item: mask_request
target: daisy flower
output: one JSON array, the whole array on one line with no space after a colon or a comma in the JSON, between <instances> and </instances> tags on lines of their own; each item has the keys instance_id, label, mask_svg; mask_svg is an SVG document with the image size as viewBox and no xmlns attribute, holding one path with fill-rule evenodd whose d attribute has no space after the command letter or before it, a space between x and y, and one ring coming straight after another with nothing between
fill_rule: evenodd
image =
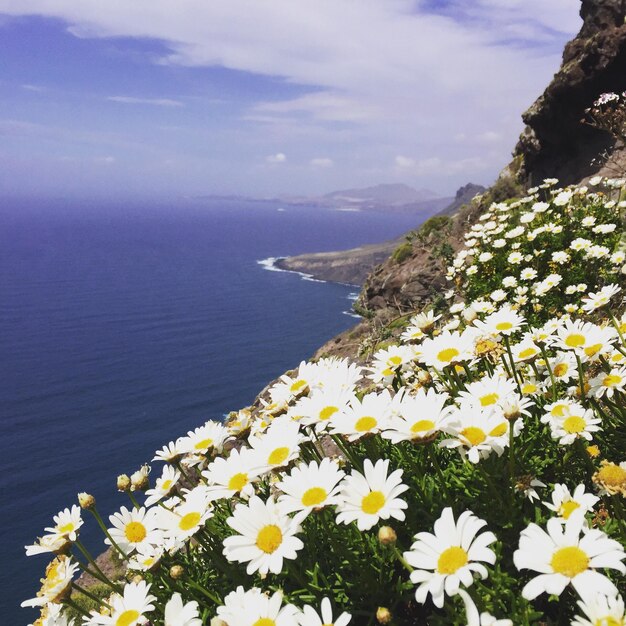
<instances>
[{"instance_id":1,"label":"daisy flower","mask_svg":"<svg viewBox=\"0 0 626 626\"><path fill-rule=\"evenodd\" d=\"M466 386L466 391L459 392L459 399L468 405L479 409L496 405L515 391L516 386L513 381L502 376L486 376L481 379Z\"/></svg>"},{"instance_id":2,"label":"daisy flower","mask_svg":"<svg viewBox=\"0 0 626 626\"><path fill-rule=\"evenodd\" d=\"M310 396L301 398L290 411L289 415L295 419L296 417L300 423L306 426L314 426L316 431L320 432L324 430L329 426L331 418L337 414L343 412L347 407L350 401L355 399L354 392L350 389L346 389L341 386L331 387L325 386L323 390L313 392Z\"/></svg>"},{"instance_id":3,"label":"daisy flower","mask_svg":"<svg viewBox=\"0 0 626 626\"><path fill-rule=\"evenodd\" d=\"M443 430L454 437L439 442L439 447L452 448L457 448L463 459L466 455L470 462L477 463L482 459L487 458L493 450L500 457L509 442L508 432L511 425L502 415L491 411L481 411L470 407L466 409L456 411L452 414L449 422ZM521 420L516 420L513 433L517 435L522 425Z\"/></svg>"},{"instance_id":4,"label":"daisy flower","mask_svg":"<svg viewBox=\"0 0 626 626\"><path fill-rule=\"evenodd\" d=\"M452 408L444 406L450 397L444 393L439 393L433 389L424 390L424 388L420 388L415 395L399 394L393 399L400 397L398 413L390 416L386 430L382 433L382 437L390 440L395 444L401 441L416 441L430 438L441 430Z\"/></svg>"},{"instance_id":5,"label":"daisy flower","mask_svg":"<svg viewBox=\"0 0 626 626\"><path fill-rule=\"evenodd\" d=\"M147 497L144 504L147 507L151 506L162 499L167 497L180 478L180 472L174 468L166 464L163 469L162 475L156 481L154 488L146 490L146 495Z\"/></svg>"},{"instance_id":6,"label":"daisy flower","mask_svg":"<svg viewBox=\"0 0 626 626\"><path fill-rule=\"evenodd\" d=\"M621 288L615 284L611 284L604 287L597 292L588 294L590 295L582 300L583 306L582 308L587 312L591 312L606 305L615 295L621 291Z\"/></svg>"},{"instance_id":7,"label":"daisy flower","mask_svg":"<svg viewBox=\"0 0 626 626\"><path fill-rule=\"evenodd\" d=\"M46 528L44 530L52 535L56 535L64 538L70 541L76 541L78 535L78 531L83 524L80 507L74 504L71 509L67 508L63 510L53 517L54 526Z\"/></svg>"},{"instance_id":8,"label":"daisy flower","mask_svg":"<svg viewBox=\"0 0 626 626\"><path fill-rule=\"evenodd\" d=\"M549 363L552 374L556 381L566 382L578 376L577 363L574 355L569 352L559 352L554 359L549 361Z\"/></svg>"},{"instance_id":9,"label":"daisy flower","mask_svg":"<svg viewBox=\"0 0 626 626\"><path fill-rule=\"evenodd\" d=\"M301 511L309 512L315 509L330 505L335 505L340 501L339 494L339 484L345 475L336 462L328 458L324 458L319 464L315 461L311 461L308 465L303 463L294 467L289 475L284 477L277 487L283 494L277 499L283 513L291 513Z\"/></svg>"},{"instance_id":10,"label":"daisy flower","mask_svg":"<svg viewBox=\"0 0 626 626\"><path fill-rule=\"evenodd\" d=\"M602 460L600 469L594 473L592 480L599 489L600 495L615 495L620 494L626 498L626 460L618 464L604 460Z\"/></svg>"},{"instance_id":11,"label":"daisy flower","mask_svg":"<svg viewBox=\"0 0 626 626\"><path fill-rule=\"evenodd\" d=\"M585 492L585 484L579 484L575 489L572 495L566 485L557 483L555 484L551 495L552 503L546 502L542 502L545 506L556 513L560 519L567 520L574 511L581 510L585 513L591 511L599 499L597 496Z\"/></svg>"},{"instance_id":12,"label":"daisy flower","mask_svg":"<svg viewBox=\"0 0 626 626\"><path fill-rule=\"evenodd\" d=\"M309 605L305 605L302 609L303 613L299 618L299 622L300 626L346 626L351 620L351 615L346 612L341 613L336 619L333 619L332 607L329 598L325 597L321 600L320 613L317 612L316 609Z\"/></svg>"},{"instance_id":13,"label":"daisy flower","mask_svg":"<svg viewBox=\"0 0 626 626\"><path fill-rule=\"evenodd\" d=\"M298 608L290 604L283 605L283 595L279 590L271 596L264 594L260 589L254 588L246 591L240 586L224 598L224 605L217 608L217 616L230 626L298 626L301 614Z\"/></svg>"},{"instance_id":14,"label":"daisy flower","mask_svg":"<svg viewBox=\"0 0 626 626\"><path fill-rule=\"evenodd\" d=\"M205 454L210 450L221 451L224 442L230 435L228 429L221 424L213 421L208 421L207 423L193 431L188 432L186 437L181 438L179 442L179 447L184 453L199 454Z\"/></svg>"},{"instance_id":15,"label":"daisy flower","mask_svg":"<svg viewBox=\"0 0 626 626\"><path fill-rule=\"evenodd\" d=\"M343 412L335 414L331 419L331 433L346 435L350 441L355 441L370 433L378 433L386 427L390 412L391 396L387 390L383 390L380 394L373 392L365 395L360 401L355 397Z\"/></svg>"},{"instance_id":16,"label":"daisy flower","mask_svg":"<svg viewBox=\"0 0 626 626\"><path fill-rule=\"evenodd\" d=\"M61 535L53 534L55 535L45 535L37 540L34 544L25 546L25 550L26 556L32 556L45 553L52 553L59 554L65 551L68 545L69 540L65 537Z\"/></svg>"},{"instance_id":17,"label":"daisy flower","mask_svg":"<svg viewBox=\"0 0 626 626\"><path fill-rule=\"evenodd\" d=\"M53 560L47 567L40 591L37 593L37 597L25 601L21 603L21 607L40 607L50 603L60 603L70 592L72 580L75 573L79 567L77 563L73 563L70 557L64 555L60 555Z\"/></svg>"},{"instance_id":18,"label":"daisy flower","mask_svg":"<svg viewBox=\"0 0 626 626\"><path fill-rule=\"evenodd\" d=\"M401 482L402 470L396 470L388 476L389 460L378 460L374 466L369 459L365 459L363 467L364 473L362 474L355 470L345 478L342 484L341 494L343 498L337 507L337 523L348 524L356 520L358 529L362 531L370 529L381 519L388 519L392 517L401 521L405 519L404 509L408 506L405 501L397 497L409 489Z\"/></svg>"},{"instance_id":19,"label":"daisy flower","mask_svg":"<svg viewBox=\"0 0 626 626\"><path fill-rule=\"evenodd\" d=\"M289 403L292 399L304 395L317 386L320 373L319 369L316 364L306 362L302 361L297 370L293 376L284 375L280 377L280 381L270 388L270 396L273 402L279 403L284 402Z\"/></svg>"},{"instance_id":20,"label":"daisy flower","mask_svg":"<svg viewBox=\"0 0 626 626\"><path fill-rule=\"evenodd\" d=\"M585 602L579 601L578 605L586 617L576 616L570 626L626 626L626 619L624 601L621 596L609 597L599 594L590 598Z\"/></svg>"},{"instance_id":21,"label":"daisy flower","mask_svg":"<svg viewBox=\"0 0 626 626\"><path fill-rule=\"evenodd\" d=\"M249 436L248 442L256 457L256 461L259 472L266 472L286 465L300 455L300 444L306 439L300 432L298 423L285 416L275 419L264 434L257 436Z\"/></svg>"},{"instance_id":22,"label":"daisy flower","mask_svg":"<svg viewBox=\"0 0 626 626\"><path fill-rule=\"evenodd\" d=\"M184 604L181 595L175 592L165 606L164 615L164 626L202 626L202 621L199 616L198 604L195 600Z\"/></svg>"},{"instance_id":23,"label":"daisy flower","mask_svg":"<svg viewBox=\"0 0 626 626\"><path fill-rule=\"evenodd\" d=\"M530 339L526 339L521 342L511 347L512 354L515 361L517 363L530 360L534 358L540 354L540 348Z\"/></svg>"},{"instance_id":24,"label":"daisy flower","mask_svg":"<svg viewBox=\"0 0 626 626\"><path fill-rule=\"evenodd\" d=\"M174 442L170 442L159 450L155 452L155 457L151 460L156 461L162 461L168 463L178 460L184 453L184 452L180 444L181 440L180 438Z\"/></svg>"},{"instance_id":25,"label":"daisy flower","mask_svg":"<svg viewBox=\"0 0 626 626\"><path fill-rule=\"evenodd\" d=\"M626 367L614 368L608 373L603 372L590 380L592 394L597 397L607 396L608 398L612 398L616 392L624 392L624 388L626 384Z\"/></svg>"},{"instance_id":26,"label":"daisy flower","mask_svg":"<svg viewBox=\"0 0 626 626\"><path fill-rule=\"evenodd\" d=\"M67 616L64 612L65 607L62 605L50 603L41 608L41 617L29 626L75 626L76 622L71 618Z\"/></svg>"},{"instance_id":27,"label":"daisy flower","mask_svg":"<svg viewBox=\"0 0 626 626\"><path fill-rule=\"evenodd\" d=\"M473 337L468 333L462 333L445 331L434 338L426 338L420 346L421 355L419 357L422 362L428 366L439 369L448 366L452 364L473 359Z\"/></svg>"},{"instance_id":28,"label":"daisy flower","mask_svg":"<svg viewBox=\"0 0 626 626\"><path fill-rule=\"evenodd\" d=\"M489 315L482 321L475 321L474 325L487 334L491 334L495 335L499 334L507 336L512 334L519 330L525 323L525 318L515 311L510 306L506 305L497 311Z\"/></svg>"},{"instance_id":29,"label":"daisy flower","mask_svg":"<svg viewBox=\"0 0 626 626\"><path fill-rule=\"evenodd\" d=\"M451 507L446 507L434 525L434 534L422 531L414 536L416 540L404 555L405 560L415 569L410 576L412 582L418 585L415 595L417 602L424 604L430 592L434 604L439 608L443 607L445 595L454 595L458 593L461 585L468 587L472 585L475 572L484 580L489 573L482 563L495 564L496 554L488 547L497 539L492 532L477 533L486 525L485 521L478 518L470 511L463 512L456 522Z\"/></svg>"},{"instance_id":30,"label":"daisy flower","mask_svg":"<svg viewBox=\"0 0 626 626\"><path fill-rule=\"evenodd\" d=\"M206 490L209 500L213 501L231 497L237 494L241 497L248 498L254 494L254 485L260 474L257 455L251 449L243 447L239 450L232 449L227 458L218 457L202 472L202 476L207 480L208 484Z\"/></svg>"},{"instance_id":31,"label":"daisy flower","mask_svg":"<svg viewBox=\"0 0 626 626\"><path fill-rule=\"evenodd\" d=\"M626 555L620 544L598 529L589 529L585 527L586 522L583 511L574 511L564 523L555 517L547 521L547 532L532 522L520 535L519 548L513 555L515 565L518 570L529 569L540 574L529 581L522 590L522 596L528 600L532 600L542 593L560 595L570 583L583 600L602 594L612 596L617 594L617 588L607 577L596 570L600 568L616 569L622 574L626 573L626 568L622 562Z\"/></svg>"},{"instance_id":32,"label":"daisy flower","mask_svg":"<svg viewBox=\"0 0 626 626\"><path fill-rule=\"evenodd\" d=\"M151 603L157 599L149 593L151 585L143 581L136 583L128 583L124 586L123 595L113 594L109 601L111 608L110 615L99 615L93 612L89 624L101 624L104 626L135 626L143 624L147 621L145 614L154 610L154 605Z\"/></svg>"},{"instance_id":33,"label":"daisy flower","mask_svg":"<svg viewBox=\"0 0 626 626\"><path fill-rule=\"evenodd\" d=\"M554 416L552 414L544 415L541 419L542 423L547 423L550 427L553 439L559 439L560 445L569 445L579 438L583 438L589 441L592 441L592 433L603 429L599 426L601 420L595 417L593 410L589 409L585 410L582 406L574 403L562 415Z\"/></svg>"},{"instance_id":34,"label":"daisy flower","mask_svg":"<svg viewBox=\"0 0 626 626\"><path fill-rule=\"evenodd\" d=\"M149 546L140 550L136 551L134 555L129 559L128 568L137 571L148 571L158 564L163 555L163 547Z\"/></svg>"},{"instance_id":35,"label":"daisy flower","mask_svg":"<svg viewBox=\"0 0 626 626\"><path fill-rule=\"evenodd\" d=\"M369 378L376 383L383 381L390 383L399 371L412 362L415 356L414 350L408 346L401 345L399 346L391 346L375 353L373 362L370 368Z\"/></svg>"},{"instance_id":36,"label":"daisy flower","mask_svg":"<svg viewBox=\"0 0 626 626\"><path fill-rule=\"evenodd\" d=\"M301 515L292 519L282 512L271 496L265 503L257 496L253 496L247 504L237 504L233 516L226 520L228 525L239 534L225 539L223 553L229 561L248 563L246 571L250 575L258 571L262 575L270 572L277 574L281 572L283 565L283 559L297 559L297 551L304 547L303 542L294 535L300 531Z\"/></svg>"},{"instance_id":37,"label":"daisy flower","mask_svg":"<svg viewBox=\"0 0 626 626\"><path fill-rule=\"evenodd\" d=\"M112 538L119 548L127 554L138 549L145 549L151 544L155 545L159 543L160 535L156 525L155 511L151 509L147 510L143 507L138 509L134 508L130 510L123 506L120 511L110 516L109 520L113 527L108 529ZM107 545L112 544L107 537L104 541Z\"/></svg>"},{"instance_id":38,"label":"daisy flower","mask_svg":"<svg viewBox=\"0 0 626 626\"><path fill-rule=\"evenodd\" d=\"M213 514L211 508L207 488L201 485L188 492L182 501L170 511L162 508L158 509L158 523L165 536L177 542L184 541L195 534Z\"/></svg>"}]
</instances>

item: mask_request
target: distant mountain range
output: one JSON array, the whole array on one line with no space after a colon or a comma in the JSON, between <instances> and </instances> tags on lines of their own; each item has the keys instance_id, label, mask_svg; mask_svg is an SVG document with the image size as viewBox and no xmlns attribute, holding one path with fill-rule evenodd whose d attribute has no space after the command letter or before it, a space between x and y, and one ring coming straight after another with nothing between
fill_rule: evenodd
<instances>
[{"instance_id":1,"label":"distant mountain range","mask_svg":"<svg viewBox=\"0 0 626 626\"><path fill-rule=\"evenodd\" d=\"M301 206L331 208L339 210L355 210L385 212L420 213L427 213L432 214L445 208L453 201L454 197L442 197L427 189L416 189L411 186L400 184L381 184L364 188L345 189L332 192L319 196L299 196L287 195L263 199L240 196L199 196L193 199L200 200L216 200L220 199L278 203L287 206Z\"/></svg>"}]
</instances>

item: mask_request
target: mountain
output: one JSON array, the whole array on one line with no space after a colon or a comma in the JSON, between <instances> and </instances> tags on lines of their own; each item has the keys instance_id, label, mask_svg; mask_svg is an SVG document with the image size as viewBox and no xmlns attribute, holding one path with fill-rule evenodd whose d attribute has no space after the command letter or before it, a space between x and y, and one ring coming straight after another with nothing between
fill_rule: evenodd
<instances>
[{"instance_id":1,"label":"mountain","mask_svg":"<svg viewBox=\"0 0 626 626\"><path fill-rule=\"evenodd\" d=\"M381 184L361 189L349 189L332 192L323 196L327 200L359 205L362 204L384 204L392 206L420 203L440 198L436 193L426 189L417 190L405 184Z\"/></svg>"},{"instance_id":2,"label":"mountain","mask_svg":"<svg viewBox=\"0 0 626 626\"><path fill-rule=\"evenodd\" d=\"M318 279L358 285L362 285L371 271L378 265L382 263L396 250L407 243L407 237L411 238L411 232L393 240L342 251L304 254L280 259L276 262L276 266L282 269L304 273ZM457 211L460 206L469 202L475 195L484 191L484 187L470 183L458 190L454 199L445 199L447 204L439 213L443 215L450 215ZM430 207L420 214L421 219L416 219L416 228L428 218L436 214L439 207L434 201L424 201ZM380 185L369 189L379 190L383 187L398 187L412 189L403 185ZM398 196L402 195L405 191L397 189ZM368 190L359 190L364 193ZM345 192L334 192L338 194Z\"/></svg>"}]
</instances>

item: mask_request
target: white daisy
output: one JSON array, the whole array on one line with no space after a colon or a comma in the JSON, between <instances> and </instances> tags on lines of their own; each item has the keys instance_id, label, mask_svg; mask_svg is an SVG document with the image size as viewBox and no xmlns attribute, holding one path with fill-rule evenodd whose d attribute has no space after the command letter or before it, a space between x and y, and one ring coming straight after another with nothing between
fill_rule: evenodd
<instances>
[{"instance_id":1,"label":"white daisy","mask_svg":"<svg viewBox=\"0 0 626 626\"><path fill-rule=\"evenodd\" d=\"M601 568L616 569L624 575L626 568L622 562L626 555L620 544L599 530L586 528L584 511L574 511L564 523L554 517L547 522L547 532L532 522L520 535L519 548L513 555L515 565L519 570L529 569L540 573L525 585L521 594L528 600L532 600L542 593L560 595L568 584L571 584L584 601L597 594L616 595L618 590L611 581L596 569Z\"/></svg>"},{"instance_id":2,"label":"white daisy","mask_svg":"<svg viewBox=\"0 0 626 626\"><path fill-rule=\"evenodd\" d=\"M185 494L184 499L171 510L160 508L157 515L159 525L165 536L176 542L182 542L195 534L213 514L212 512L207 488L201 485Z\"/></svg>"},{"instance_id":3,"label":"white daisy","mask_svg":"<svg viewBox=\"0 0 626 626\"><path fill-rule=\"evenodd\" d=\"M299 622L300 612L295 606L288 604L283 606L283 596L279 590L271 596L264 594L260 589L254 588L246 591L240 586L234 591L227 595L224 600L224 605L217 608L217 616L230 626L298 626Z\"/></svg>"},{"instance_id":4,"label":"white daisy","mask_svg":"<svg viewBox=\"0 0 626 626\"><path fill-rule=\"evenodd\" d=\"M594 396L599 397L606 396L611 399L616 392L624 392L626 384L626 367L612 368L609 373L603 372L597 376L590 380L591 391Z\"/></svg>"},{"instance_id":5,"label":"white daisy","mask_svg":"<svg viewBox=\"0 0 626 626\"><path fill-rule=\"evenodd\" d=\"M483 563L495 564L496 555L488 546L497 539L492 532L477 533L486 525L485 521L478 518L470 511L463 512L455 523L451 507L446 507L434 525L434 534L423 532L418 533L410 550L404 553L404 557L408 563L416 569L410 575L411 581L418 585L415 594L416 601L424 604L430 592L434 605L441 608L444 601L444 595L455 595L459 590L461 585L468 587L472 585L475 571L483 580L489 575Z\"/></svg>"},{"instance_id":6,"label":"white daisy","mask_svg":"<svg viewBox=\"0 0 626 626\"><path fill-rule=\"evenodd\" d=\"M343 412L335 414L331 419L331 433L336 434L342 434L347 436L350 441L355 441L368 434L378 433L386 427L390 412L391 397L387 389L379 393L373 392L365 395L360 401L355 397Z\"/></svg>"},{"instance_id":7,"label":"white daisy","mask_svg":"<svg viewBox=\"0 0 626 626\"><path fill-rule=\"evenodd\" d=\"M294 467L288 476L284 476L281 482L277 484L277 488L284 493L278 499L278 503L284 513L291 513L301 511L309 512L315 509L337 504L340 500L339 495L339 484L345 475L336 462L328 458L324 458L319 464L315 461L311 461L308 465L303 463Z\"/></svg>"},{"instance_id":8,"label":"white daisy","mask_svg":"<svg viewBox=\"0 0 626 626\"><path fill-rule=\"evenodd\" d=\"M297 551L304 547L302 541L294 535L300 531L301 515L292 519L282 512L272 497L265 502L254 495L247 504L237 504L233 516L227 519L228 525L240 534L225 538L223 553L229 561L248 563L246 571L250 575L255 573L266 574L270 572L277 574L281 572L283 565L283 559L297 559Z\"/></svg>"},{"instance_id":9,"label":"white daisy","mask_svg":"<svg viewBox=\"0 0 626 626\"><path fill-rule=\"evenodd\" d=\"M222 424L212 421L208 421L202 426L192 431L188 432L186 437L181 438L179 442L179 447L183 452L193 454L204 454L210 450L221 451L224 442L230 435L228 429Z\"/></svg>"},{"instance_id":10,"label":"white daisy","mask_svg":"<svg viewBox=\"0 0 626 626\"><path fill-rule=\"evenodd\" d=\"M313 392L310 396L301 398L297 402L289 411L289 415L293 418L298 420L303 426L313 426L318 433L327 429L333 416L344 411L348 405L355 397L352 389L343 388L343 386L325 386L324 389Z\"/></svg>"},{"instance_id":11,"label":"white daisy","mask_svg":"<svg viewBox=\"0 0 626 626\"><path fill-rule=\"evenodd\" d=\"M359 531L371 529L381 519L388 519L392 517L401 521L405 519L404 509L408 506L405 501L397 497L409 489L401 482L402 470L396 470L388 476L389 460L378 460L374 466L369 459L365 459L363 467L364 473L362 474L355 470L345 478L341 486L342 501L337 507L337 523L348 524L356 520Z\"/></svg>"},{"instance_id":12,"label":"white daisy","mask_svg":"<svg viewBox=\"0 0 626 626\"><path fill-rule=\"evenodd\" d=\"M265 433L258 436L250 436L247 441L255 453L257 466L260 472L264 472L284 466L300 455L300 443L306 439L300 432L298 423L285 416L275 418Z\"/></svg>"},{"instance_id":13,"label":"white daisy","mask_svg":"<svg viewBox=\"0 0 626 626\"><path fill-rule=\"evenodd\" d=\"M122 551L128 554L135 550L142 550L159 543L160 533L157 528L154 509L136 508L129 510L125 507L121 507L120 511L110 516L109 520L113 527L108 529L113 540ZM112 544L107 537L104 541L108 545Z\"/></svg>"},{"instance_id":14,"label":"white daisy","mask_svg":"<svg viewBox=\"0 0 626 626\"><path fill-rule=\"evenodd\" d=\"M586 409L577 403L573 403L568 409L558 416L554 416L549 414L542 417L541 421L548 424L551 430L551 434L554 439L558 439L561 445L570 445L577 439L581 438L591 441L594 432L601 431L601 418L596 418L592 409Z\"/></svg>"},{"instance_id":15,"label":"white daisy","mask_svg":"<svg viewBox=\"0 0 626 626\"><path fill-rule=\"evenodd\" d=\"M144 504L148 507L168 496L180 478L180 472L171 466L165 465L162 474L156 481L154 488L146 490L146 495L147 497Z\"/></svg>"},{"instance_id":16,"label":"white daisy","mask_svg":"<svg viewBox=\"0 0 626 626\"><path fill-rule=\"evenodd\" d=\"M71 558L64 555L60 555L53 560L47 567L41 588L36 597L25 601L21 603L21 607L40 607L45 606L48 602L58 603L67 596L70 592L73 576L79 568L78 564L72 562Z\"/></svg>"},{"instance_id":17,"label":"white daisy","mask_svg":"<svg viewBox=\"0 0 626 626\"><path fill-rule=\"evenodd\" d=\"M555 512L558 517L566 521L575 510L581 510L585 513L591 511L599 499L598 497L590 493L586 493L584 484L579 484L575 489L572 495L566 485L557 483L555 484L551 495L552 503L546 502L542 502L546 507Z\"/></svg>"},{"instance_id":18,"label":"white daisy","mask_svg":"<svg viewBox=\"0 0 626 626\"><path fill-rule=\"evenodd\" d=\"M99 615L92 611L92 616L90 624L101 624L104 626L137 626L143 624L147 621L145 614L154 610L154 605L151 603L157 599L149 593L151 585L143 581L136 583L128 583L124 586L123 595L115 594L110 598L109 603L111 607L110 615Z\"/></svg>"},{"instance_id":19,"label":"white daisy","mask_svg":"<svg viewBox=\"0 0 626 626\"><path fill-rule=\"evenodd\" d=\"M579 601L578 604L585 615L585 617L576 616L570 626L626 626L626 619L624 601L621 596L609 597L599 594L590 598L585 602Z\"/></svg>"},{"instance_id":20,"label":"white daisy","mask_svg":"<svg viewBox=\"0 0 626 626\"><path fill-rule=\"evenodd\" d=\"M207 479L208 485L206 490L210 501L229 498L237 494L244 498L248 498L254 494L254 485L260 474L258 467L258 456L248 448L241 448L240 450L232 449L227 458L218 457L202 472L202 476Z\"/></svg>"}]
</instances>

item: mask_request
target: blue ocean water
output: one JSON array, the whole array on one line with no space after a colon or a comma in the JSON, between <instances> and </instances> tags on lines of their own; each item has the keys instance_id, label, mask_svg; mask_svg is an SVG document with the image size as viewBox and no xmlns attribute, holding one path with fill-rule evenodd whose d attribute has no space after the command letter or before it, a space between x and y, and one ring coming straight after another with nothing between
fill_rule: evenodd
<instances>
[{"instance_id":1,"label":"blue ocean water","mask_svg":"<svg viewBox=\"0 0 626 626\"><path fill-rule=\"evenodd\" d=\"M22 600L33 596L47 561L46 556L26 558L22 547L41 534L56 512L75 503L78 490L95 494L101 512L111 513L128 502L114 489L117 474L133 471L161 446L205 421L249 404L266 383L309 356L322 342L356 322L346 314L354 287L303 280L295 274L265 271L258 260L312 251L339 249L388 239L416 226L415 217L299 208L283 210L273 204L182 202L160 206L109 206L15 201L0 203L0 396L3 442L0 458L0 505L3 565L0 569L0 615L2 624L26 624L36 616L35 612L17 607Z\"/></svg>"}]
</instances>

